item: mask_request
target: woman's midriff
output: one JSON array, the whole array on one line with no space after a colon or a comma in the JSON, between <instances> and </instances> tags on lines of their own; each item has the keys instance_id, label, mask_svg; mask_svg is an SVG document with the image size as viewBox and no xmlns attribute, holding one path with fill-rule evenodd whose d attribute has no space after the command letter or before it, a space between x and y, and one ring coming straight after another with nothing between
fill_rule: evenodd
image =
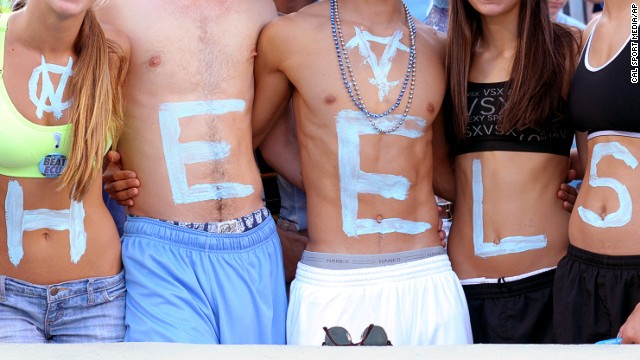
<instances>
[{"instance_id":1,"label":"woman's midriff","mask_svg":"<svg viewBox=\"0 0 640 360\"><path fill-rule=\"evenodd\" d=\"M16 179L0 176L0 192L3 196L0 206L0 210L5 216L5 221L0 222L0 274L36 284L51 284L91 277L113 276L122 269L121 256L121 243L114 223L102 200L100 180L96 182L82 202L72 206L66 191L57 191L57 183L49 179ZM5 207L9 181L17 181L24 198L22 206ZM14 182L12 192L17 190ZM8 229L7 224L15 224ZM84 220L80 219L84 211ZM82 238L86 233L86 241Z\"/></svg>"},{"instance_id":2,"label":"woman's midriff","mask_svg":"<svg viewBox=\"0 0 640 360\"><path fill-rule=\"evenodd\" d=\"M461 279L481 277L496 278L519 275L554 266L566 252L568 241L567 226L570 214L562 207L562 201L557 198L557 193L567 174L568 157L548 154L513 152L484 152L461 155L456 158L456 201L451 232L449 238L449 254L455 271ZM473 167L474 159L476 160L475 177Z\"/></svg>"},{"instance_id":3,"label":"woman's midriff","mask_svg":"<svg viewBox=\"0 0 640 360\"><path fill-rule=\"evenodd\" d=\"M588 149L589 157L585 172L585 177L569 223L569 235L571 244L585 250L601 254L612 255L640 255L640 243L639 239L640 227L640 218L637 214L637 209L640 205L640 167L638 163L640 159L640 139L620 136L600 136L588 141ZM609 154L611 146L615 146L617 152L616 156Z\"/></svg>"}]
</instances>

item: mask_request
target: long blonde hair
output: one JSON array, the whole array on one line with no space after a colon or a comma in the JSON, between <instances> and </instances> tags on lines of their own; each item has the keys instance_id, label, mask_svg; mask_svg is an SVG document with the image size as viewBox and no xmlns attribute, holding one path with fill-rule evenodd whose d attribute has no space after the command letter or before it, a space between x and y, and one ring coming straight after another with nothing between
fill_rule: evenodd
<instances>
[{"instance_id":1,"label":"long blonde hair","mask_svg":"<svg viewBox=\"0 0 640 360\"><path fill-rule=\"evenodd\" d=\"M128 65L128 59L119 45L106 37L92 9L89 9L86 13L74 45L74 49L78 57L73 67L73 75L68 83L72 101L69 111L69 123L73 125L72 144L66 167L59 179L61 189L68 186L71 190L70 197L76 201L84 198L96 177L102 173L103 158L110 140L115 148L123 127L124 105L122 90ZM17 0L14 4L14 11L25 6L28 0Z\"/></svg>"},{"instance_id":2,"label":"long blonde hair","mask_svg":"<svg viewBox=\"0 0 640 360\"><path fill-rule=\"evenodd\" d=\"M106 37L93 11L89 10L86 14L75 43L75 48L78 58L74 66L69 88L73 101L70 108L69 121L73 126L73 138L67 165L60 178L61 187L71 186L71 199L77 200L82 199L87 193L96 176L101 174L104 154L110 139L115 149L123 126L124 107L122 91L128 61L119 45Z\"/></svg>"}]
</instances>

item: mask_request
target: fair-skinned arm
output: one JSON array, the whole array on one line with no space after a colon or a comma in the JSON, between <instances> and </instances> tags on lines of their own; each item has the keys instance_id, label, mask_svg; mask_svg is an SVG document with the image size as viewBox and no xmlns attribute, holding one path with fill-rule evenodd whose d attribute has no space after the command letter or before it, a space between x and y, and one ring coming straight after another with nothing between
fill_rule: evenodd
<instances>
[{"instance_id":1,"label":"fair-skinned arm","mask_svg":"<svg viewBox=\"0 0 640 360\"><path fill-rule=\"evenodd\" d=\"M282 34L285 29L281 23L284 17L275 19L264 28L259 37L257 47L257 54L254 67L254 78L255 90L252 117L253 143L254 148L259 147L272 129L280 120L287 120L284 116L288 108L292 92L292 86L284 72L279 68L284 60L281 48L286 40L286 35Z\"/></svg>"},{"instance_id":2,"label":"fair-skinned arm","mask_svg":"<svg viewBox=\"0 0 640 360\"><path fill-rule=\"evenodd\" d=\"M263 156L270 166L294 185L302 188L298 146L294 131L290 108L290 103L292 92L292 85L281 68L287 56L287 46L289 42L286 23L290 19L278 18L267 25L259 37L254 71L255 79L255 93L252 116L253 144L254 148L260 147Z\"/></svg>"},{"instance_id":3,"label":"fair-skinned arm","mask_svg":"<svg viewBox=\"0 0 640 360\"><path fill-rule=\"evenodd\" d=\"M127 206L133 206L133 199L138 193L137 187L140 185L134 172L122 170L121 159L120 154L116 151L111 150L105 155L103 163L103 180L104 188L111 198L117 201L120 205ZM112 25L110 16L114 16L114 11L117 11L117 6L110 7L100 6L96 10L96 14L107 37L117 43L121 51L122 59L114 57L111 62L111 68L112 74L117 74L113 80L121 86L123 85L127 75L131 48L127 35ZM114 66L114 64L120 64L122 60L121 66ZM114 149L117 144L114 142ZM120 100L124 103L124 98ZM119 96L123 96L121 92Z\"/></svg>"},{"instance_id":4,"label":"fair-skinned arm","mask_svg":"<svg viewBox=\"0 0 640 360\"><path fill-rule=\"evenodd\" d=\"M301 173L298 144L295 132L295 125L292 112L290 105L285 112L281 114L280 118L275 120L275 124L262 142L259 148L264 159L278 174L282 176L295 186L304 190Z\"/></svg>"}]
</instances>

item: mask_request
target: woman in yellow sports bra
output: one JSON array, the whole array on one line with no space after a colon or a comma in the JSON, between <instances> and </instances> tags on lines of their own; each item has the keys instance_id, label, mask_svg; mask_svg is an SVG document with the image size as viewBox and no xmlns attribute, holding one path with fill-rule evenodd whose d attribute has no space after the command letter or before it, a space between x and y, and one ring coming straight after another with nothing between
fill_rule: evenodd
<instances>
[{"instance_id":1,"label":"woman in yellow sports bra","mask_svg":"<svg viewBox=\"0 0 640 360\"><path fill-rule=\"evenodd\" d=\"M17 5L22 9L0 16L0 159L0 212L4 221L0 220L0 342L100 342L121 341L124 335L125 289L118 232L101 196L102 157L111 142L116 143L122 123L121 87L127 66L129 46L125 36L101 29L91 9L97 0L19 0Z\"/></svg>"}]
</instances>

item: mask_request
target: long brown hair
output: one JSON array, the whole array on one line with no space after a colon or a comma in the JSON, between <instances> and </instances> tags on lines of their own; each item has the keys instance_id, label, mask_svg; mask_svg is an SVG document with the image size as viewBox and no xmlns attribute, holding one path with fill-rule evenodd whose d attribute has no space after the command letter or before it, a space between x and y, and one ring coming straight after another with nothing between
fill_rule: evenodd
<instances>
[{"instance_id":1,"label":"long brown hair","mask_svg":"<svg viewBox=\"0 0 640 360\"><path fill-rule=\"evenodd\" d=\"M539 129L550 114L555 111L562 96L563 85L574 68L575 60L579 47L577 36L566 26L554 23L550 19L547 0L523 0L520 4L518 27L518 43L506 91L507 97L505 106L501 113L500 124L505 130L520 129L530 127ZM473 61L474 51L482 35L480 15L466 0L452 0L450 4L449 39L447 54L448 74L453 126L457 139L463 140L468 118L467 91L470 67Z\"/></svg>"},{"instance_id":2,"label":"long brown hair","mask_svg":"<svg viewBox=\"0 0 640 360\"><path fill-rule=\"evenodd\" d=\"M107 39L92 9L86 12L73 48L78 57L73 66L73 74L69 82L69 91L72 104L69 109L69 123L73 125L73 131L71 148L65 169L59 178L60 188L69 187L72 200L80 200L84 198L92 184L102 171L103 158L110 141L116 147L123 125L124 107L122 90L128 65L128 59L124 54L122 48L114 41ZM25 6L28 0L19 0L14 3L14 11Z\"/></svg>"}]
</instances>

